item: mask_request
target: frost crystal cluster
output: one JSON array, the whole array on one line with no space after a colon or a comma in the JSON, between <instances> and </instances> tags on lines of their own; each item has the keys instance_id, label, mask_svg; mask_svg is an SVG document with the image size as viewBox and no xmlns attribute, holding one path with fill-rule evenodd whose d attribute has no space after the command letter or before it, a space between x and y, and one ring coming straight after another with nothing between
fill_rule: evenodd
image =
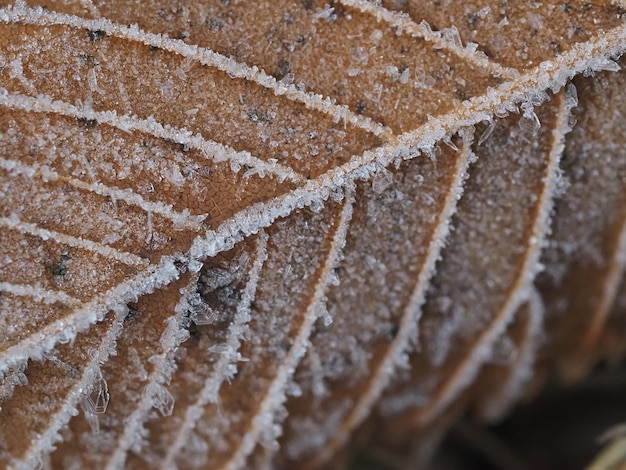
<instances>
[{"instance_id":1,"label":"frost crystal cluster","mask_svg":"<svg viewBox=\"0 0 626 470\"><path fill-rule=\"evenodd\" d=\"M620 57L626 48L625 12L620 1L516 2L481 0L458 2L328 0L0 0L0 468L170 469L315 468L330 460L369 424L372 441L424 429L438 433L469 407L486 419L498 419L530 384L557 372L568 379L582 377L599 358L620 356L626 343L626 77Z\"/></svg>"}]
</instances>

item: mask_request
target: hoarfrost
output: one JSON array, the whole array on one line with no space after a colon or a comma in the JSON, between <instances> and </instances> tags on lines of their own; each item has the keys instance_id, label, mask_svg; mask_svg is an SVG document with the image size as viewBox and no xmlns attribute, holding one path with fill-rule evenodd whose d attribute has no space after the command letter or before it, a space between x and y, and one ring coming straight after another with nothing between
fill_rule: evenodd
<instances>
[{"instance_id":1,"label":"hoarfrost","mask_svg":"<svg viewBox=\"0 0 626 470\"><path fill-rule=\"evenodd\" d=\"M608 58L599 56L601 57L592 58L589 62L588 67L584 72L584 76L593 76L595 71L609 71L616 72L620 70L620 66L614 61Z\"/></svg>"},{"instance_id":2,"label":"hoarfrost","mask_svg":"<svg viewBox=\"0 0 626 470\"><path fill-rule=\"evenodd\" d=\"M332 191L332 186L347 185L353 184L352 180L358 178L368 179L373 175L371 187L375 196L396 197L400 206L415 198L409 197L402 199L402 191L388 191L396 183L390 176L387 182L388 176L392 174L385 169L380 170L368 160L369 155L359 160L353 160L344 168L306 185L306 190L298 190L283 199L274 201L266 205L262 211L247 211L236 216L235 222L225 225L226 228L208 234L205 240L193 244L192 255L199 259L210 253L211 255L223 250L242 238L257 231L259 226L271 224L277 217L285 216L296 207L303 207L310 204L313 209L320 211L324 209L323 201L330 195L336 201L341 199L341 191ZM219 271L220 267L217 267L215 272L210 273L211 279L204 281L205 290L202 294L198 293L195 299L190 300L189 304L190 318L199 325L215 322L220 315L213 305L219 303L233 309L240 304L240 300L238 284L239 279L233 271L228 270L224 276ZM166 37L150 35L141 31L137 25L133 24L130 28L119 27L118 35L130 34L134 40L141 39L144 44L155 43L164 44L171 48L175 46L178 53L190 54L190 49L193 53L193 60L189 54L180 68L173 72L182 80L186 79L190 74L191 66L199 58L208 57L212 51L203 51L195 46L189 46L181 42L169 41ZM110 305L113 301L118 302L120 294L125 296L138 294L152 289L156 286L168 282L178 275L171 266L162 265L158 267L156 273L147 278L128 286L124 285L113 296L107 299ZM106 388L106 382L100 376L100 380L96 380L97 388L93 390L85 406L89 407L91 415L95 415L98 409L105 409L108 401L108 392ZM374 257L374 262L368 263L368 268L376 272L372 277L377 285L386 280L385 274L400 270L395 260L380 262ZM186 167L182 168L177 164L172 167L150 169L155 174L159 174L177 187L181 187L187 174ZM428 132L428 137L422 142L426 152L430 155L428 148L432 148L432 143L447 131L441 118L437 117L429 119L428 125L434 129L433 133ZM188 332L180 330L173 322L161 338L162 346L169 347L177 342L182 341L188 336ZM149 390L151 398L164 415L171 411L170 401L171 395L167 396L161 388ZM338 376L345 371L345 364L331 356L327 370L323 366L319 367L322 386L314 389L315 394L322 395L324 373L337 371ZM376 210L375 205L367 206L368 218L367 222L372 226L379 226L383 232L387 225L384 210ZM449 41L456 47L463 47L458 32L455 27L436 34L427 25L422 24L423 31L432 35L440 34L443 39ZM111 121L117 123L120 130L134 131L138 128L136 121L119 115L112 111L108 115ZM540 122L531 107L538 104L526 97L530 101L530 106L522 107L524 116L523 120L529 120L530 124L522 124L522 128L532 127L536 133ZM503 87L489 97L495 102L505 96L504 104L500 105L499 113L503 115L515 108L511 103L520 97L506 98ZM133 177L129 166L119 162L124 158L118 155L116 164L110 164L108 171L112 171L119 165L117 177L125 180ZM332 110L331 117L335 122L339 122L343 117L345 123L344 105L336 105L333 99L327 99L323 102ZM382 319L387 319L393 309L375 305L369 318L374 320L365 323L374 323ZM250 68L240 65L231 76L249 74L255 80L262 82L268 77L262 74L256 74L258 68ZM617 65L607 59L599 59L595 63L591 61L589 65L589 70L615 70ZM44 166L32 172L43 176L43 181L57 181L61 178L49 166ZM390 73L396 81L402 84L407 83L411 77L411 72L407 69L394 68ZM334 21L337 17L332 7L327 7L316 12L316 20ZM547 71L541 79L546 87L552 82L551 77L560 77L564 80L574 71L569 69L549 75ZM104 86L105 79L98 83L94 70L90 70L87 74L87 85L93 90L100 92L99 86ZM287 87L293 80L292 76L277 87L278 93L288 93L293 94L297 91L295 87ZM115 243L123 241L127 233L118 234L111 231L104 238L105 243ZM198 447L200 453L207 454L206 441L193 442L196 436L192 435L189 441L189 447ZM417 197L424 201L426 208L432 206L436 200L428 192L428 188L424 187L424 194ZM70 324L63 334L59 335L56 339L72 340L77 327ZM385 106L383 92L388 93L379 84L377 89L370 88L379 93L377 97L375 92L369 97ZM399 166L401 159L395 157L414 158L415 154L410 149L398 150L397 155L393 157ZM48 97L42 96L37 99L36 104L50 111L54 102ZM415 78L427 87L435 85L435 79L421 70L424 76ZM190 212L186 210L180 216L175 226L182 229L191 217ZM245 177L250 177L256 174L264 176L264 167L254 167L250 169L246 166ZM72 174L78 178L88 174L92 180L98 181L88 167L85 174L85 169L76 169ZM358 67L350 67L347 74L358 78L355 82L362 78L364 74L359 73L362 69ZM80 108L85 115L93 114L91 108L91 99L82 97L85 101L85 106ZM383 37L383 33L377 29L369 36L370 42L379 42ZM133 200L128 192L125 199L142 207L151 207L142 200L136 198ZM315 314L315 318L322 318L325 324L329 321L331 315L318 309ZM270 343L270 348L275 348L277 358L281 353L280 348L286 348L278 340ZM342 287L354 297L358 296L358 289L351 288L349 280ZM234 374L235 365L231 363L224 368L224 378ZM542 25L542 18L534 18L528 15L529 23L536 28ZM150 241L152 242L159 237L152 232L152 211L149 211ZM490 120L489 126L480 140L479 144L484 142L493 131ZM366 352L358 351L359 343L347 345L355 356ZM333 270L329 276L329 283L331 287L336 286L337 273ZM186 260L191 271L200 266L200 262L195 259L190 261ZM10 72L18 78L22 74L17 65L13 64ZM375 156L382 161L387 158L386 147ZM236 172L244 165L240 162L231 163L231 168ZM167 214L173 210L171 206L160 206L161 213ZM123 200L118 196L124 196L123 191L108 196L113 200ZM486 18L489 13L489 9L483 9L477 14L481 18ZM192 139L191 135L181 135L181 140L174 141L184 143ZM242 359L240 353L234 354L231 347L231 359L235 361ZM272 446L278 431L271 433L267 438ZM470 42L465 51L475 52L477 46ZM120 82L118 86L121 96L128 96ZM44 14L43 9L28 11L28 14ZM21 9L26 11L24 3L20 1L14 11ZM150 129L157 129L158 125L148 118L145 123L154 125ZM325 186L331 188L325 196L319 188ZM307 108L310 103L315 101L312 94L307 96ZM394 330L394 324L390 322L384 324L385 328ZM241 331L233 328L233 333L236 337L246 328L242 327ZM1 16L5 21L9 21L9 15L4 11ZM305 81L298 81L298 88L303 91ZM486 278L484 284L489 285L493 284L493 279ZM104 26L112 30L111 24L102 20ZM271 148L278 147L278 141L272 141ZM457 82L463 86L464 79L457 77ZM467 124L472 126L473 118L467 118ZM217 157L226 160L231 157L221 155ZM286 269L285 275L286 279L292 272ZM285 328L278 321L275 328ZM193 117L196 113L186 113L186 117ZM263 140L269 139L269 134L263 134ZM222 319L227 321L229 316L222 314ZM229 348L222 348L222 352L229 353ZM220 57L220 63L225 63L227 59ZM431 216L424 221L429 222L435 219ZM153 356L150 361L157 361L159 357ZM393 244L390 246L398 246L404 250L405 246ZM90 315L90 322L98 316ZM266 321L270 314L258 321ZM184 30L181 37L185 37L188 33ZM226 449L227 444L218 443L218 448L221 444ZM367 51L365 52L365 63L368 59ZM154 185L148 192L154 193ZM299 347L304 350L305 345L301 343ZM273 430L272 426L265 426L266 429ZM249 318L242 313L243 320ZM470 109L470 104L466 104L466 109ZM279 178L285 178L285 174L281 174ZM155 247L160 249L165 243ZM318 24L318 28L326 26ZM165 90L166 94L173 90ZM290 44L288 49L293 52ZM562 86L561 82L554 85ZM371 61L375 59L372 53ZM73 19L74 24L79 20ZM128 101L127 97L121 101ZM277 162L268 162L273 165ZM103 188L94 184L94 187ZM383 236L377 233L378 238ZM318 154L324 152L317 150ZM350 360L356 359L350 356ZM114 227L115 232L119 229ZM128 104L123 105L130 108Z\"/></svg>"},{"instance_id":3,"label":"hoarfrost","mask_svg":"<svg viewBox=\"0 0 626 470\"><path fill-rule=\"evenodd\" d=\"M99 433L100 427L99 420L97 415L105 413L109 402L110 397L106 380L104 379L100 370L99 369L95 371L96 376L93 384L87 391L84 397L80 402L80 404L84 412L85 417L91 427L92 433L97 434Z\"/></svg>"},{"instance_id":4,"label":"hoarfrost","mask_svg":"<svg viewBox=\"0 0 626 470\"><path fill-rule=\"evenodd\" d=\"M178 165L173 164L168 168L162 169L161 174L176 187L182 187L185 181L185 179L182 174Z\"/></svg>"},{"instance_id":5,"label":"hoarfrost","mask_svg":"<svg viewBox=\"0 0 626 470\"><path fill-rule=\"evenodd\" d=\"M459 32L455 25L451 27L441 30L442 39L450 43L455 47L460 48L464 47L463 46Z\"/></svg>"},{"instance_id":6,"label":"hoarfrost","mask_svg":"<svg viewBox=\"0 0 626 470\"><path fill-rule=\"evenodd\" d=\"M391 172L384 168L382 168L374 174L372 181L372 190L377 194L381 194L391 186L393 185L393 176Z\"/></svg>"},{"instance_id":7,"label":"hoarfrost","mask_svg":"<svg viewBox=\"0 0 626 470\"><path fill-rule=\"evenodd\" d=\"M92 392L89 395L87 399L89 403L90 407L94 413L100 414L105 413L109 402L110 396L107 383L100 371L94 383Z\"/></svg>"},{"instance_id":8,"label":"hoarfrost","mask_svg":"<svg viewBox=\"0 0 626 470\"><path fill-rule=\"evenodd\" d=\"M509 336L505 335L499 337L493 345L490 356L487 361L488 363L500 365L512 365L518 353L515 343Z\"/></svg>"},{"instance_id":9,"label":"hoarfrost","mask_svg":"<svg viewBox=\"0 0 626 470\"><path fill-rule=\"evenodd\" d=\"M160 412L162 416L171 416L175 402L174 398L169 390L163 385L155 382L148 384L144 392L151 401L154 407Z\"/></svg>"},{"instance_id":10,"label":"hoarfrost","mask_svg":"<svg viewBox=\"0 0 626 470\"><path fill-rule=\"evenodd\" d=\"M2 409L2 405L7 398L11 396L15 387L24 386L28 384L28 378L24 372L26 367L26 363L22 363L14 368L11 368L0 375L0 412Z\"/></svg>"},{"instance_id":11,"label":"hoarfrost","mask_svg":"<svg viewBox=\"0 0 626 470\"><path fill-rule=\"evenodd\" d=\"M477 145L480 146L489 139L489 138L492 134L496 126L496 122L493 120L489 120L487 126L479 138L478 141Z\"/></svg>"},{"instance_id":12,"label":"hoarfrost","mask_svg":"<svg viewBox=\"0 0 626 470\"><path fill-rule=\"evenodd\" d=\"M532 135L530 136L535 136L541 126L540 120L535 112L532 104L526 102L522 104L523 114L518 123L520 128L523 132Z\"/></svg>"},{"instance_id":13,"label":"hoarfrost","mask_svg":"<svg viewBox=\"0 0 626 470\"><path fill-rule=\"evenodd\" d=\"M323 8L318 8L316 12L313 16L313 20L324 20L328 22L332 22L336 20L338 16L334 12L335 9L329 5L327 5Z\"/></svg>"}]
</instances>

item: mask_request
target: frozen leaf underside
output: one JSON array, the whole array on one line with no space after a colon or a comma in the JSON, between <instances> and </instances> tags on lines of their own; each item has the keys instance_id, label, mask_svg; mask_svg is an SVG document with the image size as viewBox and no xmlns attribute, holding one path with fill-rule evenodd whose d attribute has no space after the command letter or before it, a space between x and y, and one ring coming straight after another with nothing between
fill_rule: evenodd
<instances>
[{"instance_id":1,"label":"frozen leaf underside","mask_svg":"<svg viewBox=\"0 0 626 470\"><path fill-rule=\"evenodd\" d=\"M472 405L487 419L497 418L523 391L526 384L558 369L567 377L581 377L598 357L621 355L624 342L626 223L625 80L618 58L626 47L622 7L605 1L538 4L473 2L443 7L439 3L342 1L202 2L0 2L0 171L0 465L21 468L218 468L318 466L333 456L369 416L394 430L441 429L462 409Z\"/></svg>"}]
</instances>

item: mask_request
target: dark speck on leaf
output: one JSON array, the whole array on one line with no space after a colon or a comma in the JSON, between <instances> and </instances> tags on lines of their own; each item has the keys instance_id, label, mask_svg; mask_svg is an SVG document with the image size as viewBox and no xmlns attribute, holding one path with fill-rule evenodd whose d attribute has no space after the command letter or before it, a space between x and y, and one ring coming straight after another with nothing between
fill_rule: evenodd
<instances>
[{"instance_id":1,"label":"dark speck on leaf","mask_svg":"<svg viewBox=\"0 0 626 470\"><path fill-rule=\"evenodd\" d=\"M105 31L99 30L90 30L88 33L89 39L93 42L99 41L99 40L103 39L106 35Z\"/></svg>"},{"instance_id":2,"label":"dark speck on leaf","mask_svg":"<svg viewBox=\"0 0 626 470\"><path fill-rule=\"evenodd\" d=\"M165 139L165 141L169 144L173 146L182 152L185 153L189 151L190 147L188 143L181 143L171 139Z\"/></svg>"},{"instance_id":3,"label":"dark speck on leaf","mask_svg":"<svg viewBox=\"0 0 626 470\"><path fill-rule=\"evenodd\" d=\"M215 32L221 30L223 27L223 22L219 19L214 17L206 20L206 25L208 26L211 31Z\"/></svg>"},{"instance_id":4,"label":"dark speck on leaf","mask_svg":"<svg viewBox=\"0 0 626 470\"><path fill-rule=\"evenodd\" d=\"M91 55L85 54L81 54L80 57L86 64L92 66L96 66L100 65L100 64L97 58Z\"/></svg>"},{"instance_id":5,"label":"dark speck on leaf","mask_svg":"<svg viewBox=\"0 0 626 470\"><path fill-rule=\"evenodd\" d=\"M248 118L253 122L258 122L259 120L258 112L255 110L252 110L248 111Z\"/></svg>"},{"instance_id":6,"label":"dark speck on leaf","mask_svg":"<svg viewBox=\"0 0 626 470\"><path fill-rule=\"evenodd\" d=\"M462 89L455 88L454 91L455 95L462 101L464 101L468 100L468 98L464 90Z\"/></svg>"},{"instance_id":7,"label":"dark speck on leaf","mask_svg":"<svg viewBox=\"0 0 626 470\"><path fill-rule=\"evenodd\" d=\"M61 255L58 261L54 262L50 267L52 274L56 277L62 277L66 275L67 271L67 263L70 259L69 255L65 252L61 254Z\"/></svg>"},{"instance_id":8,"label":"dark speck on leaf","mask_svg":"<svg viewBox=\"0 0 626 470\"><path fill-rule=\"evenodd\" d=\"M98 123L97 120L93 119L89 119L84 117L78 117L77 120L78 123L87 128L91 128L95 127Z\"/></svg>"},{"instance_id":9,"label":"dark speck on leaf","mask_svg":"<svg viewBox=\"0 0 626 470\"><path fill-rule=\"evenodd\" d=\"M129 303L128 307L128 311L124 319L124 323L129 323L135 320L135 318L140 314L139 310L135 307Z\"/></svg>"},{"instance_id":10,"label":"dark speck on leaf","mask_svg":"<svg viewBox=\"0 0 626 470\"><path fill-rule=\"evenodd\" d=\"M253 122L258 123L271 123L273 120L272 116L269 113L265 112L261 113L256 109L250 109L247 114L249 119Z\"/></svg>"},{"instance_id":11,"label":"dark speck on leaf","mask_svg":"<svg viewBox=\"0 0 626 470\"><path fill-rule=\"evenodd\" d=\"M65 275L67 271L67 267L61 262L57 262L59 263L54 263L51 268L53 275L61 277Z\"/></svg>"},{"instance_id":12,"label":"dark speck on leaf","mask_svg":"<svg viewBox=\"0 0 626 470\"><path fill-rule=\"evenodd\" d=\"M388 334L390 339L394 340L399 331L399 326L396 324L394 323L389 326Z\"/></svg>"},{"instance_id":13,"label":"dark speck on leaf","mask_svg":"<svg viewBox=\"0 0 626 470\"><path fill-rule=\"evenodd\" d=\"M180 258L174 260L174 265L178 273L182 273L186 271L187 265L185 260Z\"/></svg>"},{"instance_id":14,"label":"dark speck on leaf","mask_svg":"<svg viewBox=\"0 0 626 470\"><path fill-rule=\"evenodd\" d=\"M278 72L275 77L277 80L281 80L283 78L288 74L291 72L290 64L287 60L283 59L281 59L278 64Z\"/></svg>"}]
</instances>

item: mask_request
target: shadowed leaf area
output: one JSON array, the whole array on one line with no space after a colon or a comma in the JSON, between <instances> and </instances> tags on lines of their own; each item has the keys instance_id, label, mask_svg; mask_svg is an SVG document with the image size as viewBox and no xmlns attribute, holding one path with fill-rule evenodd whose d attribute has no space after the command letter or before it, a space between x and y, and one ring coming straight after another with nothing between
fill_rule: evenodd
<instances>
[{"instance_id":1,"label":"shadowed leaf area","mask_svg":"<svg viewBox=\"0 0 626 470\"><path fill-rule=\"evenodd\" d=\"M0 4L0 468L192 469L399 468L432 468L561 468L586 465L590 456L583 452L572 460L538 460L517 432L536 434L554 410L540 407L563 386L583 379L601 363L607 394L624 389L615 368L626 347L626 77L621 56L626 48L625 11L619 1L541 2L297 1L27 0ZM549 382L547 396L499 427L480 427L504 418L519 401L536 395ZM617 410L611 419L590 419L588 431L622 421ZM574 391L588 403L601 398Z\"/></svg>"}]
</instances>

